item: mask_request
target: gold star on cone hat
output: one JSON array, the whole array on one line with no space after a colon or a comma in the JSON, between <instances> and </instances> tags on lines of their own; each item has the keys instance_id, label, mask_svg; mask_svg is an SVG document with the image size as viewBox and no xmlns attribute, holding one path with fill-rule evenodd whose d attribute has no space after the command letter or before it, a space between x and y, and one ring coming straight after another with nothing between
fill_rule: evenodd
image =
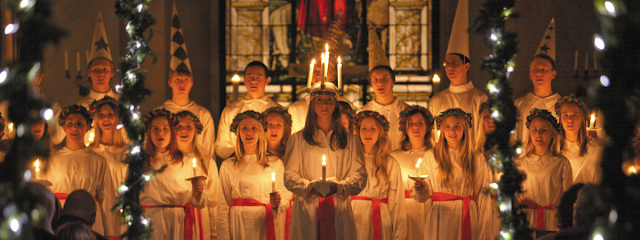
<instances>
[{"instance_id":1,"label":"gold star on cone hat","mask_svg":"<svg viewBox=\"0 0 640 240\"><path fill-rule=\"evenodd\" d=\"M186 45L180 23L175 3L173 4L172 17L171 37L170 50L171 54L170 67L171 73L178 71L184 71L192 73L191 68L190 62L187 51Z\"/></svg>"},{"instance_id":2,"label":"gold star on cone hat","mask_svg":"<svg viewBox=\"0 0 640 240\"><path fill-rule=\"evenodd\" d=\"M367 50L369 53L369 71L371 71L374 67L379 66L390 66L389 61L384 48L381 43L376 31L376 27L372 23L368 23L368 45Z\"/></svg>"},{"instance_id":3,"label":"gold star on cone hat","mask_svg":"<svg viewBox=\"0 0 640 240\"><path fill-rule=\"evenodd\" d=\"M454 53L461 54L465 56L470 59L469 50L469 37L468 28L469 21L468 4L468 0L459 0L450 36L447 50L446 54L450 54Z\"/></svg>"},{"instance_id":4,"label":"gold star on cone hat","mask_svg":"<svg viewBox=\"0 0 640 240\"><path fill-rule=\"evenodd\" d=\"M552 58L555 62L556 58L555 36L555 22L553 18L552 19L545 31L545 32L541 41L536 51L536 52L535 56L539 54L545 54Z\"/></svg>"},{"instance_id":5,"label":"gold star on cone hat","mask_svg":"<svg viewBox=\"0 0 640 240\"><path fill-rule=\"evenodd\" d=\"M90 59L92 61L99 58L104 58L112 62L112 58L110 49L106 33L102 16L99 11L97 21L95 27L93 39L91 49Z\"/></svg>"}]
</instances>

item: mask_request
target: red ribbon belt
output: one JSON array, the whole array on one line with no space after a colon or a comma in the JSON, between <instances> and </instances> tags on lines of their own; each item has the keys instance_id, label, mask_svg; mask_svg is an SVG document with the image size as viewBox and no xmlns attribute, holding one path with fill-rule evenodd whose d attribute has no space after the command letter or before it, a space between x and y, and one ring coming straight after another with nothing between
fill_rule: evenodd
<instances>
[{"instance_id":1,"label":"red ribbon belt","mask_svg":"<svg viewBox=\"0 0 640 240\"><path fill-rule=\"evenodd\" d=\"M54 196L59 200L66 200L68 198L69 194L67 193L54 193ZM93 197L97 202L98 200L94 195Z\"/></svg>"},{"instance_id":2,"label":"red ribbon belt","mask_svg":"<svg viewBox=\"0 0 640 240\"><path fill-rule=\"evenodd\" d=\"M372 213L374 232L374 240L381 240L381 220L380 203L386 203L388 202L386 198L384 199L374 199L366 197L358 196L351 196L351 200L359 200L372 201ZM405 193L406 195L406 190Z\"/></svg>"},{"instance_id":3,"label":"red ribbon belt","mask_svg":"<svg viewBox=\"0 0 640 240\"><path fill-rule=\"evenodd\" d=\"M492 199L497 199L497 194L491 194L490 197Z\"/></svg>"},{"instance_id":4,"label":"red ribbon belt","mask_svg":"<svg viewBox=\"0 0 640 240\"><path fill-rule=\"evenodd\" d=\"M473 196L463 197L456 195L447 193L439 192L435 192L432 196L432 202L446 201L450 201L463 200L462 224L462 240L471 240L471 223L469 213L469 205L471 200L475 200Z\"/></svg>"},{"instance_id":5,"label":"red ribbon belt","mask_svg":"<svg viewBox=\"0 0 640 240\"><path fill-rule=\"evenodd\" d=\"M411 194L412 192L412 190L404 190L405 199L406 198L412 198Z\"/></svg>"},{"instance_id":6,"label":"red ribbon belt","mask_svg":"<svg viewBox=\"0 0 640 240\"><path fill-rule=\"evenodd\" d=\"M197 213L199 231L200 235L200 240L204 240L203 233L202 222L201 209L197 209L190 205L161 205L157 206L149 205L143 205L142 207L146 209L149 208L183 208L185 213L184 228L184 234L185 240L193 239L193 228L195 224L196 215Z\"/></svg>"},{"instance_id":7,"label":"red ribbon belt","mask_svg":"<svg viewBox=\"0 0 640 240\"><path fill-rule=\"evenodd\" d=\"M275 229L274 222L273 211L271 207L271 204L264 204L255 200L249 199L234 199L233 204L233 206L261 206L265 207L266 215L266 224L267 240L274 240L276 239L275 234Z\"/></svg>"},{"instance_id":8,"label":"red ribbon belt","mask_svg":"<svg viewBox=\"0 0 640 240\"><path fill-rule=\"evenodd\" d=\"M553 210L554 210L554 208L552 204L545 206L541 206L534 202L529 200L521 200L519 204L526 205L528 209L535 209L536 211L537 230L544 230L545 228L544 209Z\"/></svg>"},{"instance_id":9,"label":"red ribbon belt","mask_svg":"<svg viewBox=\"0 0 640 240\"><path fill-rule=\"evenodd\" d=\"M285 240L289 240L290 223L291 221L292 209L294 198L292 197L289 202L290 204L289 208L286 211L285 236Z\"/></svg>"},{"instance_id":10,"label":"red ribbon belt","mask_svg":"<svg viewBox=\"0 0 640 240\"><path fill-rule=\"evenodd\" d=\"M318 233L317 239L322 240L336 240L335 219L335 213L334 200L333 195L326 198L318 197L319 204L318 215L318 228L317 235Z\"/></svg>"}]
</instances>

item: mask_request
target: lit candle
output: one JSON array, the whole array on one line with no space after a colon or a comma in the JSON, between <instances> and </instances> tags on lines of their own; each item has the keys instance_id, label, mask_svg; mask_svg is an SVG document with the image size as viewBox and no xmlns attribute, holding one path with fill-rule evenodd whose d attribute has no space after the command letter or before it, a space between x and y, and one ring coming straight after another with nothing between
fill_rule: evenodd
<instances>
[{"instance_id":1,"label":"lit candle","mask_svg":"<svg viewBox=\"0 0 640 240\"><path fill-rule=\"evenodd\" d=\"M321 71L325 72L324 71L325 67L327 64L325 58L325 53L322 53L321 56ZM324 86L324 84L326 80L326 72L325 74L321 73L321 86Z\"/></svg>"},{"instance_id":2,"label":"lit candle","mask_svg":"<svg viewBox=\"0 0 640 240\"><path fill-rule=\"evenodd\" d=\"M68 51L65 51L65 70L69 70L68 59Z\"/></svg>"},{"instance_id":3,"label":"lit candle","mask_svg":"<svg viewBox=\"0 0 640 240\"><path fill-rule=\"evenodd\" d=\"M197 165L197 161L196 158L194 158L192 159L193 163L193 173L194 177L198 176L196 174Z\"/></svg>"},{"instance_id":4,"label":"lit candle","mask_svg":"<svg viewBox=\"0 0 640 240\"><path fill-rule=\"evenodd\" d=\"M322 162L322 180L325 181L326 179L326 157L327 156L323 155Z\"/></svg>"},{"instance_id":5,"label":"lit candle","mask_svg":"<svg viewBox=\"0 0 640 240\"><path fill-rule=\"evenodd\" d=\"M313 82L313 74L315 62L315 60L314 58L311 62L309 70L309 75L307 85L307 89L310 90L311 90Z\"/></svg>"},{"instance_id":6,"label":"lit candle","mask_svg":"<svg viewBox=\"0 0 640 240\"><path fill-rule=\"evenodd\" d=\"M596 126L596 121L595 123L596 119L595 114L596 113L592 114L590 118L590 122L589 126L592 128L595 128Z\"/></svg>"},{"instance_id":7,"label":"lit candle","mask_svg":"<svg viewBox=\"0 0 640 240\"><path fill-rule=\"evenodd\" d=\"M238 99L238 90L240 79L240 77L236 74L232 77L233 93L232 100L235 101Z\"/></svg>"},{"instance_id":8,"label":"lit candle","mask_svg":"<svg viewBox=\"0 0 640 240\"><path fill-rule=\"evenodd\" d=\"M577 51L575 51L575 58L574 67L574 71L577 71L578 67L578 60L579 52Z\"/></svg>"},{"instance_id":9,"label":"lit candle","mask_svg":"<svg viewBox=\"0 0 640 240\"><path fill-rule=\"evenodd\" d=\"M36 180L40 178L40 167L39 169L40 164L39 159L37 159L34 164L35 168L35 178Z\"/></svg>"},{"instance_id":10,"label":"lit candle","mask_svg":"<svg viewBox=\"0 0 640 240\"><path fill-rule=\"evenodd\" d=\"M14 124L11 122L8 124L8 127L9 133L12 133L13 131Z\"/></svg>"},{"instance_id":11,"label":"lit candle","mask_svg":"<svg viewBox=\"0 0 640 240\"><path fill-rule=\"evenodd\" d=\"M434 76L432 80L434 85L434 88L432 92L435 94L436 93L439 91L440 80L441 80L439 76L437 75L439 74L434 74Z\"/></svg>"},{"instance_id":12,"label":"lit candle","mask_svg":"<svg viewBox=\"0 0 640 240\"><path fill-rule=\"evenodd\" d=\"M635 166L630 166L628 169L628 175L632 175L637 174L637 170Z\"/></svg>"},{"instance_id":13,"label":"lit candle","mask_svg":"<svg viewBox=\"0 0 640 240\"><path fill-rule=\"evenodd\" d=\"M276 192L276 173L274 172L272 172L272 178L271 176L272 186L272 192Z\"/></svg>"},{"instance_id":14,"label":"lit candle","mask_svg":"<svg viewBox=\"0 0 640 240\"><path fill-rule=\"evenodd\" d=\"M328 75L328 71L329 57L329 47L327 43L325 46L326 51L325 52L325 64L324 73L325 81L327 81L326 79Z\"/></svg>"},{"instance_id":15,"label":"lit candle","mask_svg":"<svg viewBox=\"0 0 640 240\"><path fill-rule=\"evenodd\" d=\"M587 52L585 55L585 71L588 71L588 63L589 55Z\"/></svg>"},{"instance_id":16,"label":"lit candle","mask_svg":"<svg viewBox=\"0 0 640 240\"><path fill-rule=\"evenodd\" d=\"M80 69L80 54L81 53L77 52L77 70L79 73Z\"/></svg>"},{"instance_id":17,"label":"lit candle","mask_svg":"<svg viewBox=\"0 0 640 240\"><path fill-rule=\"evenodd\" d=\"M421 157L417 162L415 166L416 168L416 176L420 176L420 166L422 159Z\"/></svg>"},{"instance_id":18,"label":"lit candle","mask_svg":"<svg viewBox=\"0 0 640 240\"><path fill-rule=\"evenodd\" d=\"M338 89L342 89L342 68L341 59L339 56L337 59L338 62L337 67L337 77Z\"/></svg>"}]
</instances>

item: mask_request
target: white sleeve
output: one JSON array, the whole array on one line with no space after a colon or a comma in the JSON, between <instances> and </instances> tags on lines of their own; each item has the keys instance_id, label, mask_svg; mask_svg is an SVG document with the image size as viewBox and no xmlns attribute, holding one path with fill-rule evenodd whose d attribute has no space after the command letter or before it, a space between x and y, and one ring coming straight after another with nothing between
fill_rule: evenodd
<instances>
[{"instance_id":1,"label":"white sleeve","mask_svg":"<svg viewBox=\"0 0 640 240\"><path fill-rule=\"evenodd\" d=\"M217 138L215 142L215 152L220 158L225 159L229 158L234 152L234 143L232 143L230 137L229 137L231 133L229 128L231 124L232 118L235 116L230 116L230 110L227 106L223 111L221 115L218 130L218 134Z\"/></svg>"}]
</instances>

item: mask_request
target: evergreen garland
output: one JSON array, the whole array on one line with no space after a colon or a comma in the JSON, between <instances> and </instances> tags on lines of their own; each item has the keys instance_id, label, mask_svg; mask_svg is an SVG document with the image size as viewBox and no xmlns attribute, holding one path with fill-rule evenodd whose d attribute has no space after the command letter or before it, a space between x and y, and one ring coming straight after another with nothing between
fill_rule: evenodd
<instances>
[{"instance_id":1,"label":"evergreen garland","mask_svg":"<svg viewBox=\"0 0 640 240\"><path fill-rule=\"evenodd\" d=\"M518 16L511 11L515 4L515 0L487 0L482 6L478 17L474 21L472 28L476 33L485 36L484 43L493 50L493 54L483 59L482 64L482 69L490 72L492 76L487 85L489 92L489 100L492 104L489 109L496 126L495 132L487 135L487 139L493 138L498 145L497 152L489 157L489 164L495 172L503 172L500 182L491 186L491 191L498 191L497 198L502 219L500 230L500 235L495 239L532 239L532 231L528 226L527 216L517 205L515 194L522 192L521 184L525 177L516 167L513 161L517 152L521 152L522 148L517 144L512 148L509 140L516 123L516 110L512 98L512 88L508 80L508 74L513 71L515 64L514 58L517 52L517 36L515 32L505 31L505 24Z\"/></svg>"},{"instance_id":2,"label":"evergreen garland","mask_svg":"<svg viewBox=\"0 0 640 240\"><path fill-rule=\"evenodd\" d=\"M117 0L115 6L116 10L115 15L126 23L126 31L130 38L125 51L125 55L120 61L122 85L115 87L120 95L119 104L120 108L119 113L124 127L131 141L129 145L130 150L125 160L129 167L125 183L118 188L119 197L113 210L120 210L122 217L121 222L127 223L129 229L121 236L131 240L146 239L151 239L151 222L142 215L144 211L139 201L140 194L145 184L158 172L147 168L149 164L149 157L143 150L146 129L140 118L139 108L146 96L150 95L150 90L145 87L146 71L141 69L140 65L148 55L152 56L154 63L156 59L148 44L152 34L151 26L155 24L155 20L147 7L149 0Z\"/></svg>"}]
</instances>

